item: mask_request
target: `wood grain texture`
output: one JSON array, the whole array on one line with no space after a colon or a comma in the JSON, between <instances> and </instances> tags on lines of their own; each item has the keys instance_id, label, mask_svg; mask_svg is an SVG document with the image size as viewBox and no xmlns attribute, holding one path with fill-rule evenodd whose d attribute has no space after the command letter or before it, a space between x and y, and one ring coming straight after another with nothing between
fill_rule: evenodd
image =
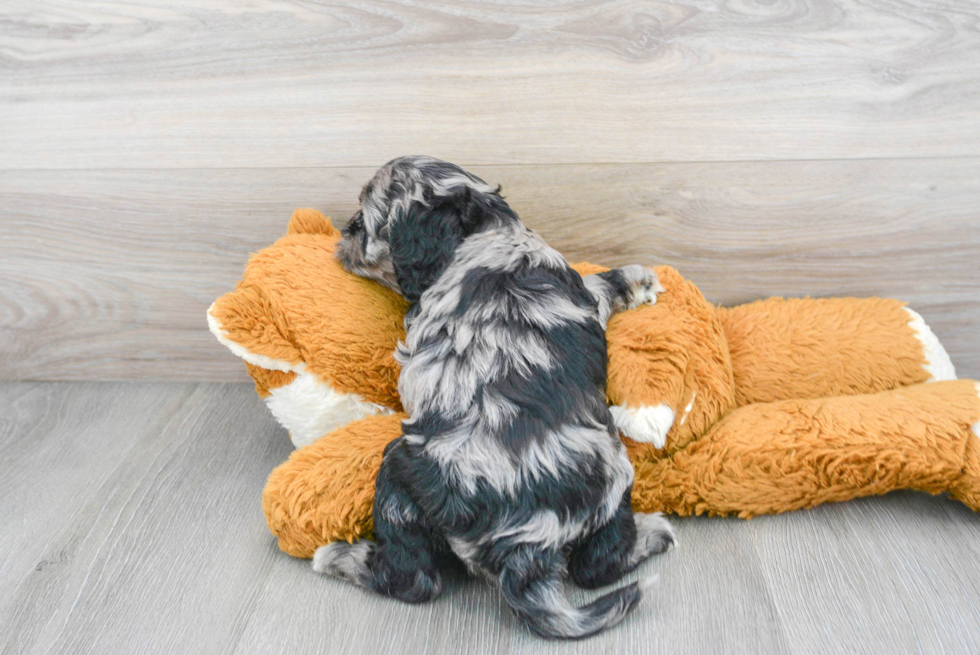
<instances>
[{"instance_id":1,"label":"wood grain texture","mask_svg":"<svg viewBox=\"0 0 980 655\"><path fill-rule=\"evenodd\" d=\"M288 455L288 440L247 386L145 385L108 384L0 386L0 395L21 397L17 426L8 436L26 456L1 461L0 478L15 482L0 498L0 520L7 527L26 514L29 528L16 536L4 529L4 541L14 538L0 573L0 652L77 653L229 652L255 597L248 592L265 579L273 562L257 494L273 464Z\"/></svg>"},{"instance_id":2,"label":"wood grain texture","mask_svg":"<svg viewBox=\"0 0 980 655\"><path fill-rule=\"evenodd\" d=\"M160 388L151 394L120 384L110 388L99 385L7 385L0 385L0 448L3 454L0 470L0 629L0 653L28 651L51 620L51 608L72 598L66 584L77 583L85 571L77 568L79 562L93 556L94 544L86 539L95 530L104 530L113 517L103 503L117 490L119 466L135 453L144 453L150 445L147 435L159 436L162 429L190 395L189 385ZM112 417L111 426L104 426L106 416ZM98 498L98 506L92 507L93 498Z\"/></svg>"},{"instance_id":3,"label":"wood grain texture","mask_svg":"<svg viewBox=\"0 0 980 655\"><path fill-rule=\"evenodd\" d=\"M257 0L249 2L138 1L12 0L0 10L0 169L376 166L397 154L424 152L468 165L975 156L980 155L980 8L971 0L599 0L548 2L390 1L340 2Z\"/></svg>"},{"instance_id":4,"label":"wood grain texture","mask_svg":"<svg viewBox=\"0 0 980 655\"><path fill-rule=\"evenodd\" d=\"M978 516L964 506L913 492L896 492L886 497L873 497L778 517L762 517L749 523L772 594L794 653L821 654L828 652L857 652L967 653L980 651L980 606L962 600L979 592L975 563L980 556Z\"/></svg>"},{"instance_id":5,"label":"wood grain texture","mask_svg":"<svg viewBox=\"0 0 980 655\"><path fill-rule=\"evenodd\" d=\"M659 575L659 583L647 599L618 628L581 642L549 642L535 637L517 622L495 589L482 582L458 574L447 578L445 594L431 604L408 607L398 602L368 594L345 583L326 578L310 580L309 562L290 561L282 569L286 578L268 583L239 643L239 653L269 652L280 649L284 652L376 653L381 654L448 653L554 654L719 652L734 653L783 653L789 650L745 521L719 519L709 525L698 519L678 521L676 525L683 547L642 565L639 576ZM296 612L296 596L309 588L318 589L315 604ZM569 595L576 604L583 604L600 594L569 588ZM710 597L712 612L691 612Z\"/></svg>"},{"instance_id":6,"label":"wood grain texture","mask_svg":"<svg viewBox=\"0 0 980 655\"><path fill-rule=\"evenodd\" d=\"M646 563L638 574L661 577L652 594L618 627L583 642L555 643L539 640L518 624L492 587L458 573L447 576L444 595L435 602L411 607L312 573L307 560L295 560L278 551L260 512L260 491L267 473L288 455L291 445L248 385L169 383L0 383L0 551L0 653L167 653L245 655L269 653L356 655L490 653L504 655L624 653L712 653L751 654L975 652L980 641L980 524L976 515L952 500L907 492L748 521L699 517L674 519L681 547ZM570 597L582 603L596 593L570 589Z\"/></svg>"},{"instance_id":7,"label":"wood grain texture","mask_svg":"<svg viewBox=\"0 0 980 655\"><path fill-rule=\"evenodd\" d=\"M486 166L473 169L491 182L503 184L505 195L528 223L571 260L587 259L613 265L635 262L671 264L696 282L710 300L730 305L772 295L855 296L881 295L905 299L923 314L947 348L962 377L980 377L980 286L975 255L980 245L980 159L933 160L550 166ZM245 380L244 367L205 330L205 308L237 282L249 254L281 236L294 206L312 206L334 216L338 225L354 211L357 192L373 168L157 171L0 171L0 331L0 379L70 379Z\"/></svg>"}]
</instances>

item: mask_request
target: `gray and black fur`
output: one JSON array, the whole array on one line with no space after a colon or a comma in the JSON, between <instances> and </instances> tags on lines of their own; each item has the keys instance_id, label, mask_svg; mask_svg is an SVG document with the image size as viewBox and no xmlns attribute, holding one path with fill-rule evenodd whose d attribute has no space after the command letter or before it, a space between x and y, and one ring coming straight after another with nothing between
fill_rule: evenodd
<instances>
[{"instance_id":1,"label":"gray and black fur","mask_svg":"<svg viewBox=\"0 0 980 655\"><path fill-rule=\"evenodd\" d=\"M614 583L652 554L663 552L675 542L672 530L661 514L633 514L630 501L633 471L606 404L606 321L613 312L655 300L659 284L650 268L630 266L583 278L560 255L521 222L494 187L454 165L427 157L404 157L384 165L361 193L361 207L345 228L337 256L348 270L388 285L412 303L406 318L407 337L395 354L402 366L398 390L409 417L403 424L403 436L387 446L377 479L374 511L375 541L335 542L316 550L313 568L410 603L433 599L441 592L440 558L454 556L498 584L506 601L533 630L544 637L585 638L620 621L641 598L642 583L628 584L579 609L570 604L562 591L566 573L581 587L594 588Z\"/></svg>"}]
</instances>

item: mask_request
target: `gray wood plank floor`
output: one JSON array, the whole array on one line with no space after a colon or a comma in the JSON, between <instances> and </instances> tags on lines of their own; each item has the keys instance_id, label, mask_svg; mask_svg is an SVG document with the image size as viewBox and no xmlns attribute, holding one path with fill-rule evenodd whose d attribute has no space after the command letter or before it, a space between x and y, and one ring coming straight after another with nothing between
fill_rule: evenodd
<instances>
[{"instance_id":1,"label":"gray wood plank floor","mask_svg":"<svg viewBox=\"0 0 980 655\"><path fill-rule=\"evenodd\" d=\"M406 606L312 574L307 563L278 552L260 510L260 492L267 473L290 453L288 439L247 385L174 383L7 383L0 386L0 653L426 653L433 655L464 653L969 653L980 649L980 522L972 512L945 498L905 492L750 521L699 517L674 520L682 547L644 565L641 574L659 573L660 586L622 625L589 641L555 644L536 639L514 621L493 589L460 575L450 577L445 595L427 606Z\"/></svg>"}]
</instances>

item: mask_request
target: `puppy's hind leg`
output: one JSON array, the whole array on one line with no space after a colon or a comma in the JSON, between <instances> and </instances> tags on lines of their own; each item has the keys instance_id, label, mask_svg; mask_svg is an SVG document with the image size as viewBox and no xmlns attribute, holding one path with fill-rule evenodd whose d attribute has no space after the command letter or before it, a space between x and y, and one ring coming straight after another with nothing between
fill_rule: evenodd
<instances>
[{"instance_id":1,"label":"puppy's hind leg","mask_svg":"<svg viewBox=\"0 0 980 655\"><path fill-rule=\"evenodd\" d=\"M349 544L343 541L334 542L318 548L313 559L313 567L315 571L337 577L405 602L416 603L435 599L442 591L441 577L436 565L436 555L439 549L428 522L405 491L392 480L386 465L389 461L385 459L378 474L373 516L375 541L362 540Z\"/></svg>"},{"instance_id":2,"label":"puppy's hind leg","mask_svg":"<svg viewBox=\"0 0 980 655\"><path fill-rule=\"evenodd\" d=\"M664 291L655 272L651 269L640 265L630 265L583 277L586 287L597 300L600 323L604 326L612 314L625 309L629 309L645 304L655 304L658 293Z\"/></svg>"},{"instance_id":3,"label":"puppy's hind leg","mask_svg":"<svg viewBox=\"0 0 980 655\"><path fill-rule=\"evenodd\" d=\"M627 491L615 515L607 524L587 537L572 550L568 570L571 578L578 586L590 589L612 584L631 571L650 556L664 552L676 543L676 538L668 521L660 514L649 514L633 513L630 501L630 491Z\"/></svg>"}]
</instances>

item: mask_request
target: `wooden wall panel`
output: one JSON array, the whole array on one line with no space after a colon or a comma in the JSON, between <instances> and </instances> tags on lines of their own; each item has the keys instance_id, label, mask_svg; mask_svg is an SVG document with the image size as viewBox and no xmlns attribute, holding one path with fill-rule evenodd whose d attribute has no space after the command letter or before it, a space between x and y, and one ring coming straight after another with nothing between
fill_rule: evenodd
<instances>
[{"instance_id":1,"label":"wooden wall panel","mask_svg":"<svg viewBox=\"0 0 980 655\"><path fill-rule=\"evenodd\" d=\"M771 295L882 295L908 299L925 317L950 351L961 375L980 377L980 158L927 160L474 167L489 181L502 184L510 202L534 228L571 260L588 259L612 265L632 262L672 264L696 282L709 299L729 305ZM248 255L279 237L294 206L314 206L341 222L353 212L358 188L373 172L369 168L164 171L0 171L0 334L0 379L70 379L245 380L244 367L206 332L206 306L237 282Z\"/></svg>"},{"instance_id":2,"label":"wooden wall panel","mask_svg":"<svg viewBox=\"0 0 980 655\"><path fill-rule=\"evenodd\" d=\"M49 1L8 0L0 11L0 168L174 168L376 166L396 155L423 152L469 165L980 156L980 8L974 0L562 0L558 2L381 1L337 2L268 0L199 2L193 0Z\"/></svg>"}]
</instances>

